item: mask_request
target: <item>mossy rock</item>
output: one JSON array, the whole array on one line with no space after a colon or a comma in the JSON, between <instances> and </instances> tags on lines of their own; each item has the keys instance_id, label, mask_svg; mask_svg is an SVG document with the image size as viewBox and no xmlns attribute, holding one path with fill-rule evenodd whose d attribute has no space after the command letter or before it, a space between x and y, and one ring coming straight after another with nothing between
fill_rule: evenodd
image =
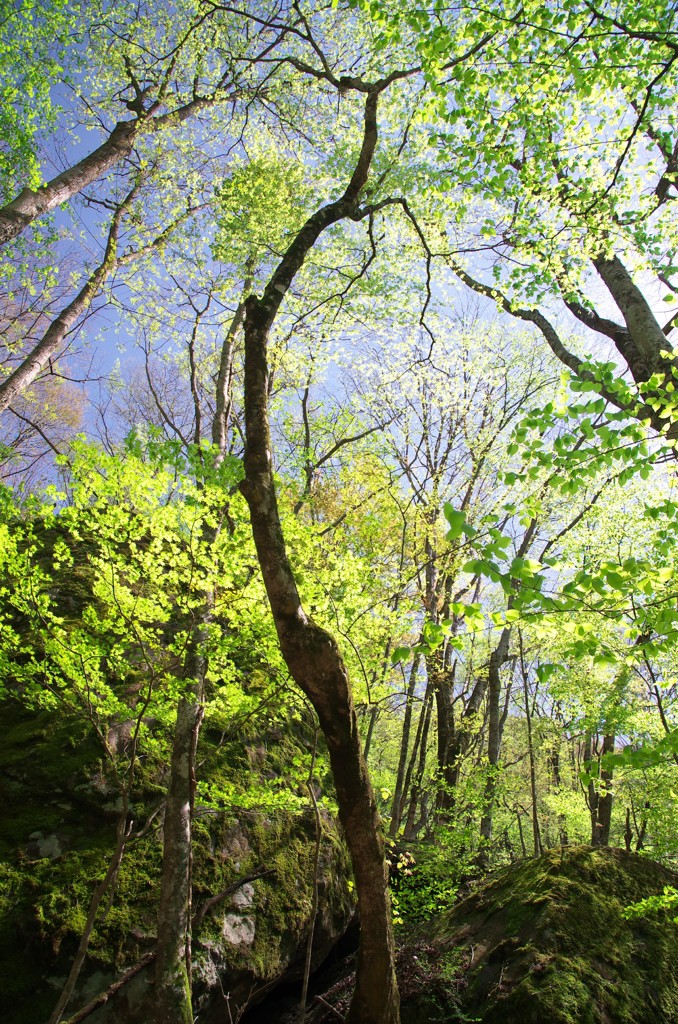
<instances>
[{"instance_id":1,"label":"mossy rock","mask_svg":"<svg viewBox=\"0 0 678 1024\"><path fill-rule=\"evenodd\" d=\"M625 920L622 909L678 883L677 874L643 857L616 849L573 848L552 849L541 857L508 867L490 877L469 897L428 925L427 941L438 953L432 957L428 983L438 987L435 996L427 1001L426 992L415 991L403 1000L403 1021L445 1021L449 1024L477 1019L486 1024L674 1024L678 1019L678 972L676 966L678 927L668 919ZM439 966L453 955L457 969L441 980ZM446 1012L443 1007L446 984L449 998Z\"/></svg>"},{"instance_id":2,"label":"mossy rock","mask_svg":"<svg viewBox=\"0 0 678 1024\"><path fill-rule=\"evenodd\" d=\"M6 1024L47 1020L73 960L93 890L104 875L113 849L118 815L116 781L87 725L47 711L33 712L12 701L0 704L0 958L4 980L0 990L0 1019ZM232 886L237 880L264 867L272 872L252 882L246 902L229 896L204 915L194 934L195 1004L201 1020L224 1019L222 990L232 995L230 1010L236 1016L240 1005L297 969L303 960L311 915L315 820L310 810L215 808L198 802L194 830L194 908ZM118 876L114 900L95 927L79 985L66 1015L78 1010L154 947L162 851L161 810L141 839L129 843ZM346 848L332 820L324 817L320 877L321 905L315 924L315 962L322 958L346 928L354 910ZM153 968L148 968L88 1020L95 1024L139 1024L148 1020ZM157 754L140 762L132 804L135 827L142 827L160 807L167 779L167 763ZM199 752L202 777L224 789L248 757L242 742L213 745L206 735Z\"/></svg>"}]
</instances>

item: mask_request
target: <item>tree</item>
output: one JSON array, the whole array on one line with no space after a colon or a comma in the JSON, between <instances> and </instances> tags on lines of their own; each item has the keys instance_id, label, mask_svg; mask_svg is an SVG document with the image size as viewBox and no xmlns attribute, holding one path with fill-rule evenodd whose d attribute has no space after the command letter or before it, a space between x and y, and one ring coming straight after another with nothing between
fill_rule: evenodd
<instances>
[{"instance_id":1,"label":"tree","mask_svg":"<svg viewBox=\"0 0 678 1024\"><path fill-rule=\"evenodd\" d=\"M92 1L23 19L18 37L33 79L45 60L54 86L70 81L76 107L40 85L37 114L16 98L18 179L6 181L4 278L13 285L0 403L55 441L29 406L65 367L75 337L93 341L99 312L117 322L142 353L135 366L112 371L120 390L105 385L99 426L112 462L96 453L110 475L124 434L152 480L163 452L200 515L169 530L166 543L184 568L187 543L196 567L187 602L168 615L181 647L154 633L154 658L174 657L164 717L174 725L156 967L157 1020L191 1020L191 864L195 750L220 651L234 625L221 622L220 594L233 569L219 559L246 500L255 541L241 579L263 579L284 664L319 718L353 864L361 917L361 948L349 1022L397 1024L398 1003L380 811L390 804L392 835L448 837L456 852L487 867L565 836L582 836L588 812L596 841L620 834L617 788L638 799L614 760L622 735L641 743L640 684L656 706L648 734L668 744L675 712L662 684L673 672L674 619L659 591L672 585L675 508L652 505L658 532L638 528L624 544L595 518L613 477L628 485L667 453L647 445L644 432L672 420L672 359L662 353L667 334L639 285L646 267L670 280L673 264L674 118L668 104L675 74L674 15L657 4L657 29L643 27L642 12L566 1L547 11L537 4L444 9L436 5L282 3L259 9L212 2L128 6ZM448 337L455 276L510 314L536 325L576 379L548 371L505 317L497 345L483 305L454 347ZM55 176L35 125L99 124L103 141ZM616 365L588 362L555 322L552 305L560 297L573 318L617 345L632 378L620 381ZM618 307L617 324L588 289L595 274ZM133 550L155 536L153 511L143 506ZM648 194L635 201L651 151L660 159ZM581 760L589 804L569 789ZM91 253L72 234L80 225L96 238ZM650 814L635 829L637 842L651 842ZM167 508L185 509L165 475ZM359 572L369 575L356 613ZM110 707L95 720L105 737ZM383 787L369 783L368 756ZM68 196L70 207L43 221ZM70 32L81 41L65 53Z\"/></svg>"},{"instance_id":2,"label":"tree","mask_svg":"<svg viewBox=\"0 0 678 1024\"><path fill-rule=\"evenodd\" d=\"M36 112L32 105L14 106L15 122L9 125L28 180L24 188L11 198L11 184L3 181L5 204L0 211L0 245L6 245L36 219L64 204L133 155L136 146L150 136L171 131L201 113L256 93L247 80L247 71L275 47L277 40L268 41L257 55L257 33L250 22L244 45L234 45L233 20L223 16L220 4L201 10L199 5L183 2L164 12L151 2L143 2L131 13L124 3L103 4L98 0L85 0L69 7L59 1L39 13L20 6L4 22L9 37L2 54L11 72L7 91L14 102L20 95L20 75L29 94L37 88L41 115L55 120L62 113L45 92L47 59L51 80L73 87L86 112L84 126L104 131L104 141L45 183L40 180L41 155L36 144ZM72 33L86 44L87 61L71 41ZM117 120L121 104L134 116Z\"/></svg>"}]
</instances>

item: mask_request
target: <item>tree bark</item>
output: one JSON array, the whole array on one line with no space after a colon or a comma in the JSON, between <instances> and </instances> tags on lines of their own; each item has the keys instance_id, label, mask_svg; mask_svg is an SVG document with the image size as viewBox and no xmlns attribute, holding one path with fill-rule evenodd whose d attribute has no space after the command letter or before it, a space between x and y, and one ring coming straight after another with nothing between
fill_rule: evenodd
<instances>
[{"instance_id":1,"label":"tree bark","mask_svg":"<svg viewBox=\"0 0 678 1024\"><path fill-rule=\"evenodd\" d=\"M431 719L433 700L433 684L429 679L419 720L417 733L405 781L404 789L405 795L410 787L410 782L416 766L416 772L410 793L408 812L403 835L406 840L411 840L415 838L417 833L416 816L426 766L428 737Z\"/></svg>"},{"instance_id":2,"label":"tree bark","mask_svg":"<svg viewBox=\"0 0 678 1024\"><path fill-rule=\"evenodd\" d=\"M115 165L130 155L138 136L144 133L155 132L178 125L193 115L215 104L223 92L223 82L213 96L196 98L176 109L159 115L153 115L150 110L144 112L144 116L117 123L103 143L84 158L62 172L36 190L25 188L12 200L0 209L0 247L20 235L32 221L61 205L107 173Z\"/></svg>"},{"instance_id":3,"label":"tree bark","mask_svg":"<svg viewBox=\"0 0 678 1024\"><path fill-rule=\"evenodd\" d=\"M547 757L547 763L549 771L549 789L556 793L560 793L562 786L562 780L560 768L560 754L561 734L559 733L553 738L550 752ZM559 841L561 846L568 846L568 841L567 824L566 817L563 813L558 813L558 819Z\"/></svg>"},{"instance_id":4,"label":"tree bark","mask_svg":"<svg viewBox=\"0 0 678 1024\"><path fill-rule=\"evenodd\" d=\"M0 247L22 233L33 220L69 200L74 195L102 176L112 167L130 154L141 122L136 120L118 122L101 146L36 190L25 188L0 210Z\"/></svg>"},{"instance_id":5,"label":"tree bark","mask_svg":"<svg viewBox=\"0 0 678 1024\"><path fill-rule=\"evenodd\" d=\"M486 675L482 675L477 679L463 713L452 743L448 751L448 762L450 773L451 786L456 789L459 784L462 760L467 752L474 734L474 724L479 713L487 688L488 681Z\"/></svg>"},{"instance_id":6,"label":"tree bark","mask_svg":"<svg viewBox=\"0 0 678 1024\"><path fill-rule=\"evenodd\" d=\"M69 334L80 316L89 306L104 282L115 259L115 249L119 228L119 219L114 219L109 236L106 253L102 262L92 273L78 293L50 324L40 341L19 365L0 385L0 413L4 412L26 388L30 386L39 374L60 351L64 345Z\"/></svg>"},{"instance_id":7,"label":"tree bark","mask_svg":"<svg viewBox=\"0 0 678 1024\"><path fill-rule=\"evenodd\" d=\"M528 685L528 677L524 657L522 635L519 631L519 641L521 672L523 683L523 692L524 696L529 758L532 811L533 848L535 857L539 856L543 850L539 825L537 789L536 768L532 728L532 718L530 708L530 699Z\"/></svg>"},{"instance_id":8,"label":"tree bark","mask_svg":"<svg viewBox=\"0 0 678 1024\"><path fill-rule=\"evenodd\" d=\"M360 920L360 940L356 973L356 986L346 1020L348 1024L399 1024L399 999L394 966L394 945L381 824L361 747L359 729L347 670L333 637L309 617L303 607L287 552L277 504L268 413L267 337L287 290L322 232L345 217L358 221L374 212L375 207L360 207L358 199L366 184L378 137L377 112L379 94L397 77L397 73L370 86L359 79L350 79L349 86L366 94L362 145L351 178L341 198L316 210L298 232L268 282L261 298L251 294L245 304L245 478L240 487L248 504L256 550L283 657L294 680L314 706L326 742L336 790L339 811L353 865Z\"/></svg>"},{"instance_id":9,"label":"tree bark","mask_svg":"<svg viewBox=\"0 0 678 1024\"><path fill-rule=\"evenodd\" d=\"M597 258L593 260L594 266L621 312L634 345L647 367L647 379L653 372L661 367L662 361L660 353L668 347L667 339L647 301L621 261L616 255L611 258Z\"/></svg>"},{"instance_id":10,"label":"tree bark","mask_svg":"<svg viewBox=\"0 0 678 1024\"><path fill-rule=\"evenodd\" d=\"M252 286L252 263L248 260L243 285L242 296L222 344L219 367L216 384L216 404L212 427L212 439L218 450L216 461L219 465L223 460L228 446L228 426L232 402L232 382L235 342L237 334L243 324L245 311L245 301Z\"/></svg>"},{"instance_id":11,"label":"tree bark","mask_svg":"<svg viewBox=\"0 0 678 1024\"><path fill-rule=\"evenodd\" d=\"M609 769L601 768L600 775L600 780L602 784L602 792L597 792L591 809L592 831L591 842L593 846L604 847L609 846L613 796L611 786L613 772ZM614 752L615 738L614 734L606 734L603 738L602 756Z\"/></svg>"},{"instance_id":12,"label":"tree bark","mask_svg":"<svg viewBox=\"0 0 678 1024\"><path fill-rule=\"evenodd\" d=\"M375 727L379 713L379 705L375 704L369 708L369 716L368 727L363 750L363 757L366 763L368 763L371 746Z\"/></svg>"}]
</instances>

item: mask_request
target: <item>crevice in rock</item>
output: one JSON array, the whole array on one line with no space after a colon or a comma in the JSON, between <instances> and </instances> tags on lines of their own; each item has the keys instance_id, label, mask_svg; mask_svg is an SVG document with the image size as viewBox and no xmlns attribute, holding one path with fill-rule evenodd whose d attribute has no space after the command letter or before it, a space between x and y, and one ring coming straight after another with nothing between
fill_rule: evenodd
<instances>
[{"instance_id":1,"label":"crevice in rock","mask_svg":"<svg viewBox=\"0 0 678 1024\"><path fill-rule=\"evenodd\" d=\"M325 992L354 969L352 961L358 948L359 932L359 925L355 917L344 934L338 941L325 959L312 974L310 978L306 1019L310 1019L317 1008L314 1004L315 996ZM303 980L299 975L292 980L287 974L264 999L242 1016L240 1024L296 1024Z\"/></svg>"}]
</instances>

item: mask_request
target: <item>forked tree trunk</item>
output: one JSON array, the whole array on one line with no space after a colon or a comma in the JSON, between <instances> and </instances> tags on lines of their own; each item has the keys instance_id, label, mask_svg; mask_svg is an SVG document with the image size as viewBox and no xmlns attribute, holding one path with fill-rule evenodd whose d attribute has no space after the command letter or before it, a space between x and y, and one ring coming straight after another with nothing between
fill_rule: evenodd
<instances>
[{"instance_id":1,"label":"forked tree trunk","mask_svg":"<svg viewBox=\"0 0 678 1024\"><path fill-rule=\"evenodd\" d=\"M399 1001L393 962L393 938L381 824L362 751L358 724L347 670L333 637L307 615L302 605L286 549L279 516L272 470L268 410L266 349L268 326L264 301L253 297L248 300L245 324L245 411L247 446L242 490L249 506L255 544L281 648L291 675L315 708L327 744L340 814L353 865L360 918L360 941L354 994L346 1021L350 1024L399 1024Z\"/></svg>"},{"instance_id":2,"label":"forked tree trunk","mask_svg":"<svg viewBox=\"0 0 678 1024\"><path fill-rule=\"evenodd\" d=\"M333 637L309 617L302 606L287 551L279 515L273 474L272 449L268 417L268 379L267 351L268 334L284 297L310 251L326 228L346 218L358 221L374 214L376 207L360 206L359 197L366 184L378 137L377 110L379 95L399 74L395 73L373 85L358 79L341 79L365 95L363 143L351 178L342 197L322 207L312 214L297 234L265 287L262 297L249 296L245 309L245 425L246 429L245 478L241 486L250 511L255 546L282 653L291 675L313 705L327 744L339 811L353 865L360 918L360 936L355 989L346 1020L348 1024L399 1024L399 1000L394 967L394 945L381 824L362 751L358 724L347 670Z\"/></svg>"}]
</instances>

